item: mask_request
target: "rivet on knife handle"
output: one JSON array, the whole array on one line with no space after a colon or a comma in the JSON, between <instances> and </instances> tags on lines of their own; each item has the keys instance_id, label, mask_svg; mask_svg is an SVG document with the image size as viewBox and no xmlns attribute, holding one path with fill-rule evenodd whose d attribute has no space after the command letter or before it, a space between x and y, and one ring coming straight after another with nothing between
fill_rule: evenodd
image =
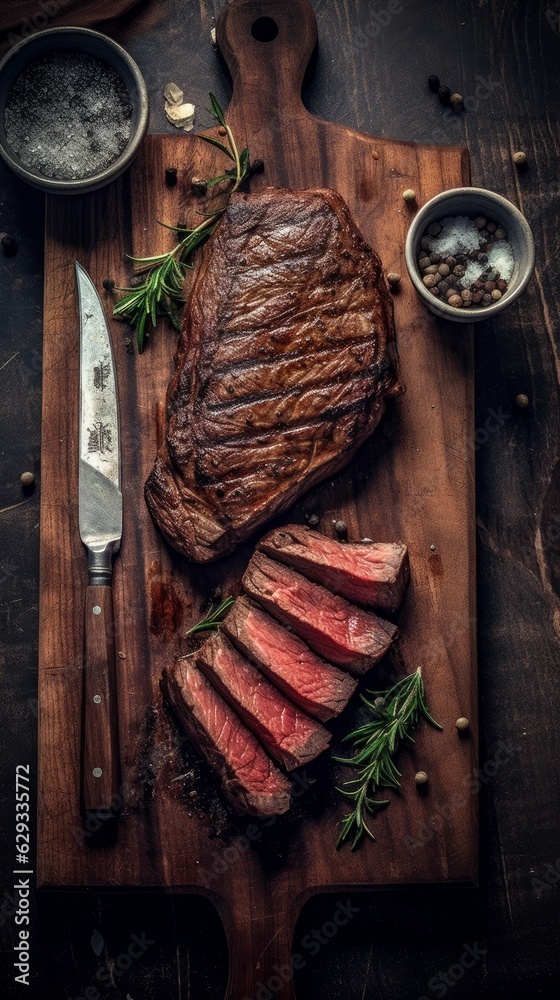
<instances>
[{"instance_id":1,"label":"rivet on knife handle","mask_svg":"<svg viewBox=\"0 0 560 1000\"><path fill-rule=\"evenodd\" d=\"M120 487L120 435L115 362L107 322L98 293L84 269L77 262L76 267L80 320L79 506L79 531L88 555L88 585L85 597L84 642L84 670L82 716L82 756L81 809L86 814L99 814L99 818L107 819L117 802L120 779L118 736L117 692L112 583L112 561L120 546L122 530L122 497Z\"/></svg>"}]
</instances>

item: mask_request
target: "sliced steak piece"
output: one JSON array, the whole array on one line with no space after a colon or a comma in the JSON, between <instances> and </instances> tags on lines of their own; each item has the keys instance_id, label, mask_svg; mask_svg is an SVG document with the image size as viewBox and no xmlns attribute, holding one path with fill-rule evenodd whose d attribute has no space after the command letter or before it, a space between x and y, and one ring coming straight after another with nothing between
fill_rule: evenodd
<instances>
[{"instance_id":1,"label":"sliced steak piece","mask_svg":"<svg viewBox=\"0 0 560 1000\"><path fill-rule=\"evenodd\" d=\"M339 714L348 702L358 683L346 673L315 655L303 641L246 598L242 597L236 600L232 609L221 626L221 631L231 640L244 656L256 664L267 677L294 702L321 721L326 721Z\"/></svg>"},{"instance_id":2,"label":"sliced steak piece","mask_svg":"<svg viewBox=\"0 0 560 1000\"><path fill-rule=\"evenodd\" d=\"M353 601L363 605L378 608L391 613L397 610L402 602L409 577L409 565L407 547L399 543L375 543L371 542L343 543L329 538L302 525L289 525L270 532L258 545L259 550L291 566L309 578Z\"/></svg>"},{"instance_id":3,"label":"sliced steak piece","mask_svg":"<svg viewBox=\"0 0 560 1000\"><path fill-rule=\"evenodd\" d=\"M279 771L259 742L230 707L219 695L197 667L184 658L163 673L163 686L166 696L182 724L220 779L222 789L234 811L263 817L285 813L290 808L290 785L286 776Z\"/></svg>"},{"instance_id":4,"label":"sliced steak piece","mask_svg":"<svg viewBox=\"0 0 560 1000\"><path fill-rule=\"evenodd\" d=\"M303 576L289 567L257 551L253 556L243 578L243 586L248 595L279 620L289 626L321 656L358 674L364 673L387 652L397 632L395 625L357 607Z\"/></svg>"},{"instance_id":5,"label":"sliced steak piece","mask_svg":"<svg viewBox=\"0 0 560 1000\"><path fill-rule=\"evenodd\" d=\"M311 486L341 469L375 428L385 410L385 400L401 393L391 304L379 258L363 240L340 196L332 190L266 189L254 194L234 194L207 248L187 304L174 375L168 388L166 436L146 485L146 500L153 519L172 546L195 561L206 562L228 553L273 515L287 508Z\"/></svg>"},{"instance_id":6,"label":"sliced steak piece","mask_svg":"<svg viewBox=\"0 0 560 1000\"><path fill-rule=\"evenodd\" d=\"M265 746L269 753L289 770L309 762L326 748L330 739L330 733L321 724L298 708L267 680L257 668L244 659L241 655L224 636L218 633L205 642L198 652L196 663L204 672L218 692L235 710L244 722Z\"/></svg>"}]
</instances>

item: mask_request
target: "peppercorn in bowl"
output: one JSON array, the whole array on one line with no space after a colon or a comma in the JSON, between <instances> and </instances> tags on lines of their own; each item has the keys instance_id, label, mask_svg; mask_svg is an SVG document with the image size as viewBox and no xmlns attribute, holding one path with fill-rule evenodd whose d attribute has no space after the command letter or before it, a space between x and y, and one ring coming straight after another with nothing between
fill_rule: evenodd
<instances>
[{"instance_id":1,"label":"peppercorn in bowl","mask_svg":"<svg viewBox=\"0 0 560 1000\"><path fill-rule=\"evenodd\" d=\"M533 273L535 260L534 242L531 230L523 215L505 198L485 189L464 187L449 190L431 199L416 214L408 232L405 247L405 256L408 272L418 293L433 314L457 322L470 323L490 318L509 306L524 291Z\"/></svg>"},{"instance_id":2,"label":"peppercorn in bowl","mask_svg":"<svg viewBox=\"0 0 560 1000\"><path fill-rule=\"evenodd\" d=\"M139 68L122 47L106 36L86 28L60 27L42 31L16 44L0 63L0 155L16 174L31 185L53 193L72 194L96 190L120 175L136 156L148 126L148 101L146 87Z\"/></svg>"}]
</instances>

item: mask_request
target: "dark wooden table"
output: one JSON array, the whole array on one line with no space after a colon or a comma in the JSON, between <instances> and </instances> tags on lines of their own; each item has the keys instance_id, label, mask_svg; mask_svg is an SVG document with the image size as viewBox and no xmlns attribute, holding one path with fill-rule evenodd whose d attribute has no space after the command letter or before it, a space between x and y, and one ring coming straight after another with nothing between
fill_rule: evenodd
<instances>
[{"instance_id":1,"label":"dark wooden table","mask_svg":"<svg viewBox=\"0 0 560 1000\"><path fill-rule=\"evenodd\" d=\"M298 997L401 1000L430 997L554 997L558 990L560 846L559 698L560 637L559 285L560 1L432 0L380 0L312 0L318 19L320 43L316 67L305 88L305 103L320 116L379 136L469 146L473 184L499 191L519 206L533 227L537 246L537 272L525 296L495 322L481 322L476 329L476 426L471 429L477 476L479 656L482 728L481 865L479 890L411 888L404 891L351 897L356 914L332 940L320 935L338 905L336 896L316 897L304 907L293 941L318 932L319 948L295 978ZM20 248L15 258L0 257L0 587L0 760L3 869L0 884L1 983L6 997L21 996L23 987L14 982L13 848L15 764L35 763L40 437L43 198L0 167L0 229L16 237ZM225 940L216 914L203 900L155 893L31 893L32 997L219 998L224 996L227 965ZM178 83L198 109L198 125L209 124L204 110L210 89L227 105L229 86L209 37L223 0L151 0L107 30L135 56L146 78L152 104L150 129L167 131L160 92L170 79ZM464 95L467 111L450 117L425 85L431 72ZM18 478L28 468L36 474L36 489L26 496ZM525 173L516 172L510 154L524 148L530 165ZM514 747L504 763L495 764L499 743ZM522 410L513 401L521 391L531 402Z\"/></svg>"}]
</instances>

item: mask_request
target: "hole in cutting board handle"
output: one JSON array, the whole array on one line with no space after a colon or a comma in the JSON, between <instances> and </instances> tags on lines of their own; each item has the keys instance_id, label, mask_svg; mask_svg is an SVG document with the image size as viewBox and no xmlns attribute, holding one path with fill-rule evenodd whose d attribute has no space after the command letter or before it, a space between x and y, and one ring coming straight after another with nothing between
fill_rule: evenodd
<instances>
[{"instance_id":1,"label":"hole in cutting board handle","mask_svg":"<svg viewBox=\"0 0 560 1000\"><path fill-rule=\"evenodd\" d=\"M273 41L278 36L278 25L273 19L267 16L263 16L256 19L251 26L251 35L258 41L265 43Z\"/></svg>"}]
</instances>

